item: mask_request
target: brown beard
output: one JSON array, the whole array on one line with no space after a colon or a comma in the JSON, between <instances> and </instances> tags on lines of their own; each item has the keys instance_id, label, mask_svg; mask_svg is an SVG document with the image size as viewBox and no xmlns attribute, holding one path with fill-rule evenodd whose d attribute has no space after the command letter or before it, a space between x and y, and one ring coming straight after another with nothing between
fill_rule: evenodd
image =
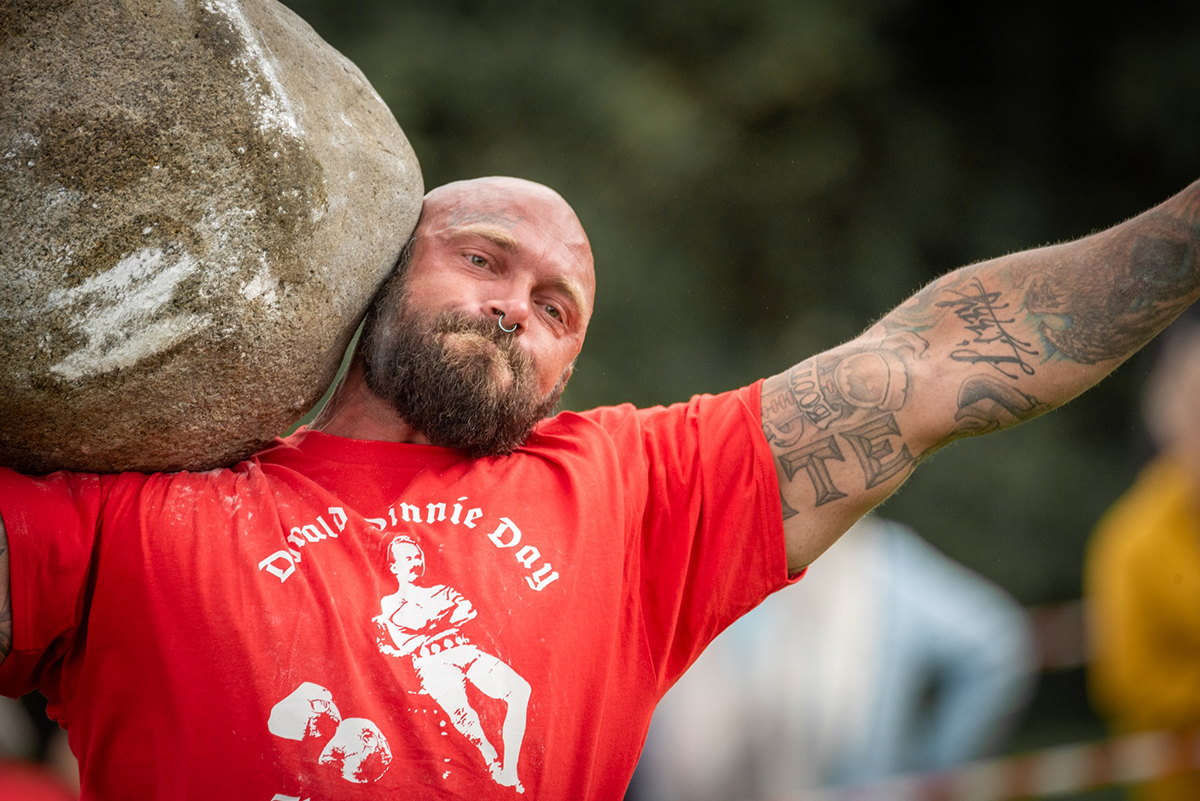
<instances>
[{"instance_id":1,"label":"brown beard","mask_svg":"<svg viewBox=\"0 0 1200 801\"><path fill-rule=\"evenodd\" d=\"M508 455L523 444L536 424L555 409L565 384L566 373L547 397L538 398L532 358L517 345L514 337L501 331L495 321L446 310L429 319L410 310L406 295L402 292L389 321L372 314L363 332L364 374L368 389L394 407L403 420L426 437L431 444L462 450L474 456Z\"/></svg>"}]
</instances>

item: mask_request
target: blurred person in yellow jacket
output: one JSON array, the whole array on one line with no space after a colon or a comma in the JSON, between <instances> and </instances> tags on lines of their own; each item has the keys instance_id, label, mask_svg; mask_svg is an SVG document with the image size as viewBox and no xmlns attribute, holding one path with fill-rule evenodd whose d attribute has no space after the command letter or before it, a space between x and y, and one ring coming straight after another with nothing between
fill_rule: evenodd
<instances>
[{"instance_id":1,"label":"blurred person in yellow jacket","mask_svg":"<svg viewBox=\"0 0 1200 801\"><path fill-rule=\"evenodd\" d=\"M1090 635L1092 646L1090 689L1095 706L1122 733L1160 729L1184 730L1200 726L1200 319L1179 320L1147 385L1145 412L1148 428L1160 451L1127 492L1106 513L1098 525L1088 550L1084 590L1090 601ZM1200 798L1200 771L1159 778L1133 789L1133 797L1141 801L1193 801Z\"/></svg>"}]
</instances>

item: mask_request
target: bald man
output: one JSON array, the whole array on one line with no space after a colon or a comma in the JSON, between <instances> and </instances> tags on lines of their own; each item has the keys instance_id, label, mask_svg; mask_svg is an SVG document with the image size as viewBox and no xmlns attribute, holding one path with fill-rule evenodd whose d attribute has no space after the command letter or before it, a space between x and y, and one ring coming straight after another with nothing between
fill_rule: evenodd
<instances>
[{"instance_id":1,"label":"bald man","mask_svg":"<svg viewBox=\"0 0 1200 801\"><path fill-rule=\"evenodd\" d=\"M857 518L896 489L924 456L956 438L1006 427L1060 404L1100 379L1200 295L1199 184L1126 223L1084 239L965 267L936 281L850 342L749 387L664 408L612 407L550 416L582 345L593 305L594 273L588 238L565 200L546 187L513 178L487 178L434 189L395 274L374 301L348 375L317 422L228 470L153 476L59 474L35 480L0 470L0 513L8 535L1 555L0 690L12 695L40 687L79 758L86 797L295 799L458 798L621 799L657 701L719 631L802 571Z\"/></svg>"}]
</instances>

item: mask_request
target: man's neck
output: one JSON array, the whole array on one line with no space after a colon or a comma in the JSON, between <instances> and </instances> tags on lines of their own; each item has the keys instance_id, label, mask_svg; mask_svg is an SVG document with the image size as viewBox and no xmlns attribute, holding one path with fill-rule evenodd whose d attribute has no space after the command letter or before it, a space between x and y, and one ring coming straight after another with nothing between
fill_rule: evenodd
<instances>
[{"instance_id":1,"label":"man's neck","mask_svg":"<svg viewBox=\"0 0 1200 801\"><path fill-rule=\"evenodd\" d=\"M373 393L366 384L360 357L356 355L341 382L334 391L328 402L308 428L332 435L354 439L428 444L426 437L411 427L392 406Z\"/></svg>"}]
</instances>

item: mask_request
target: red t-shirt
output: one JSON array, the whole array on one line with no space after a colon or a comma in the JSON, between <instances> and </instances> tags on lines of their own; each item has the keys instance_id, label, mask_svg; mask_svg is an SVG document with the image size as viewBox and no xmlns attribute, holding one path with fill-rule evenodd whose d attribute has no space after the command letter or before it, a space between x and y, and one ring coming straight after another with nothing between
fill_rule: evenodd
<instances>
[{"instance_id":1,"label":"red t-shirt","mask_svg":"<svg viewBox=\"0 0 1200 801\"><path fill-rule=\"evenodd\" d=\"M258 799L454 798L621 799L657 700L718 632L787 581L777 476L760 425L758 386L648 411L626 406L560 414L540 424L525 446L509 457L473 459L439 447L346 439L303 430L231 469L196 473L103 476L60 473L36 480L0 471L0 507L10 544L14 650L0 668L0 691L13 696L40 687L79 758L85 798Z\"/></svg>"}]
</instances>

